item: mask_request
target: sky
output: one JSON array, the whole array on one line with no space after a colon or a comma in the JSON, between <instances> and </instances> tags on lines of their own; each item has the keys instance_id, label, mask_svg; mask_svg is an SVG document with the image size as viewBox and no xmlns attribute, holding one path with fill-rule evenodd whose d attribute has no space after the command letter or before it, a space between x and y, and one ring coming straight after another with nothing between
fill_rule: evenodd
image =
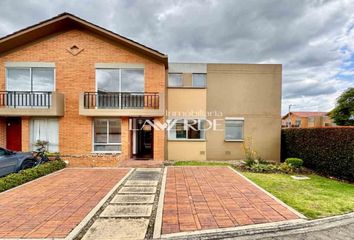
<instances>
[{"instance_id":1,"label":"sky","mask_svg":"<svg viewBox=\"0 0 354 240\"><path fill-rule=\"evenodd\" d=\"M170 62L256 63L278 63L283 65L282 115L287 112L289 104L293 104L291 111L330 111L335 105L336 99L346 88L354 86L354 0L218 0L116 0L53 0L49 1L21 0L0 0L0 37L65 12L69 12L93 23L167 54Z\"/></svg>"}]
</instances>

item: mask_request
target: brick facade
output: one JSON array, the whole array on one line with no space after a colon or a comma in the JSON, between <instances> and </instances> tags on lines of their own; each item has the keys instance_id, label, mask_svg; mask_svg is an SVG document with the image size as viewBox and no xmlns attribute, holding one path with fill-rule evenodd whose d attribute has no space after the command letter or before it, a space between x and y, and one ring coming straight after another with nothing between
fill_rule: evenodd
<instances>
[{"instance_id":1,"label":"brick facade","mask_svg":"<svg viewBox=\"0 0 354 240\"><path fill-rule=\"evenodd\" d=\"M59 117L59 150L62 155L67 157L71 164L77 166L94 166L98 165L103 166L115 166L120 159L125 159L130 158L131 150L130 135L128 129L128 118L122 118L122 154L118 156L114 155L99 155L91 154L92 150L92 137L93 117L79 116L79 98L80 94L86 91L96 91L95 72L95 63L125 63L144 64L145 84L145 91L150 92L165 92L165 82L166 74L164 64L156 61L137 52L88 31L73 29L48 36L32 43L15 49L0 56L0 90L5 90L5 62L55 62L55 77L56 91L65 95L65 112L64 117ZM154 159L164 159L164 133L155 131L154 136ZM26 151L29 150L29 123L30 118L22 118L22 150ZM83 50L78 54L74 56L68 50L73 44ZM4 133L1 128L3 124L0 120L0 144L3 144L4 138Z\"/></svg>"}]
</instances>

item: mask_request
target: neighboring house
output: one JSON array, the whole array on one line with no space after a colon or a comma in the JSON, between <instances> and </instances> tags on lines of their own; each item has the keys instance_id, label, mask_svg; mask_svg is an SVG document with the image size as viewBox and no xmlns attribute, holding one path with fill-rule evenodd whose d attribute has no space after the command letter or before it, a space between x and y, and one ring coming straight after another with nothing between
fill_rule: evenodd
<instances>
[{"instance_id":1,"label":"neighboring house","mask_svg":"<svg viewBox=\"0 0 354 240\"><path fill-rule=\"evenodd\" d=\"M0 145L13 150L28 151L34 149L37 140L49 140L49 151L61 153L73 166L115 166L122 159L185 160L207 160L244 159L242 144L245 139L252 138L252 144L263 158L278 161L280 157L281 64L169 64L167 56L157 51L95 25L65 12L58 16L4 37L0 39ZM147 125L148 121L156 123L176 122L169 131ZM214 119L217 124L216 129L204 131L197 128L210 125ZM187 124L196 127L186 130Z\"/></svg>"},{"instance_id":2,"label":"neighboring house","mask_svg":"<svg viewBox=\"0 0 354 240\"><path fill-rule=\"evenodd\" d=\"M282 117L282 127L299 127L303 128L314 127L318 127L333 126L335 125L333 121L329 116L329 112L291 112L289 113L288 113Z\"/></svg>"}]
</instances>

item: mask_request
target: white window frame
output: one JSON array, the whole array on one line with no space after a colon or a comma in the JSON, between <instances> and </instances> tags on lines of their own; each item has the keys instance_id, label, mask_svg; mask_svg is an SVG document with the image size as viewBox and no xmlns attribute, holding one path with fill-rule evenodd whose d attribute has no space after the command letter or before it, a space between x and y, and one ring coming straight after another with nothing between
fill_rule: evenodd
<instances>
[{"instance_id":1,"label":"white window frame","mask_svg":"<svg viewBox=\"0 0 354 240\"><path fill-rule=\"evenodd\" d=\"M109 143L109 121L112 120L119 120L121 124L121 136L122 134L122 120L118 118L94 118L92 122L92 152L95 153L119 153L123 152L121 150L117 151L95 151L95 146L98 145L116 145L120 146L120 149L122 149L122 142L118 143ZM106 126L108 131L107 132L107 143L95 143L95 120L102 120L106 121L107 125Z\"/></svg>"},{"instance_id":2,"label":"white window frame","mask_svg":"<svg viewBox=\"0 0 354 240\"><path fill-rule=\"evenodd\" d=\"M243 117L226 117L224 120L224 141L227 142L243 142L244 140L244 125L245 121ZM242 139L226 139L226 122L229 121L242 121Z\"/></svg>"},{"instance_id":3,"label":"white window frame","mask_svg":"<svg viewBox=\"0 0 354 240\"><path fill-rule=\"evenodd\" d=\"M56 90L56 70L55 66L47 66L47 65L43 63L43 66L37 65L39 66L34 66L30 64L26 66L25 64L17 66L13 65L15 66L10 65L5 67L5 74L6 78L5 83L6 86L5 87L6 91L10 91L8 89L8 69L29 69L30 71L30 75L31 86L31 90L27 90L32 92L33 88L33 78L32 69L35 68L46 68L53 69L53 89L50 91L47 92L55 92Z\"/></svg>"},{"instance_id":4,"label":"white window frame","mask_svg":"<svg viewBox=\"0 0 354 240\"><path fill-rule=\"evenodd\" d=\"M107 67L103 67L106 65L102 65L96 64L95 73L95 82L96 94L98 91L97 70L118 70L118 74L119 78L118 80L119 90L117 93L119 93L123 92L121 91L122 87L122 80L121 82L122 76L122 70L128 69L131 70L143 70L144 87L144 91L140 93L144 93L145 91L145 70L144 66L141 67L133 65L132 66L126 65L121 65L125 67L119 67L119 65L115 66L114 64L107 64ZM123 107L122 106L122 98L121 94L119 94L119 108ZM97 96L96 101L96 105L95 109L99 109L98 108L99 103L98 102L99 100Z\"/></svg>"},{"instance_id":5,"label":"white window frame","mask_svg":"<svg viewBox=\"0 0 354 240\"><path fill-rule=\"evenodd\" d=\"M168 140L173 141L205 141L206 139L206 132L205 130L200 130L201 133L203 131L204 133L204 137L202 138L196 139L192 139L188 138L188 128L186 131L186 138L175 138L171 137L170 132L169 130L168 133ZM198 129L200 129L203 120L205 125L206 119L204 118L185 118L183 119L169 119L172 120L177 120L175 125L174 128L176 128L176 124L182 122L183 124L185 120L189 121L190 120L197 120L198 122ZM205 126L204 127L205 129Z\"/></svg>"},{"instance_id":6,"label":"white window frame","mask_svg":"<svg viewBox=\"0 0 354 240\"><path fill-rule=\"evenodd\" d=\"M192 87L195 88L206 88L207 86L207 74L205 73L192 73ZM205 75L205 81L204 86L194 86L194 77L196 74L200 74Z\"/></svg>"},{"instance_id":7,"label":"white window frame","mask_svg":"<svg viewBox=\"0 0 354 240\"><path fill-rule=\"evenodd\" d=\"M168 88L180 88L184 87L183 78L183 73L178 72L174 72L172 73L168 73L168 79L167 84ZM169 76L171 75L180 75L181 77L181 84L177 86L171 86L169 80Z\"/></svg>"}]
</instances>

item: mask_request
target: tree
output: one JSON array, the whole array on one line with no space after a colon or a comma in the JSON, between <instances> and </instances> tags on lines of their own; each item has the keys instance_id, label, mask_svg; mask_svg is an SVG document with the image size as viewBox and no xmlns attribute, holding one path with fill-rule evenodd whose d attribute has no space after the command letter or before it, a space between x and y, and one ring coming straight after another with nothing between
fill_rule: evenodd
<instances>
[{"instance_id":1,"label":"tree","mask_svg":"<svg viewBox=\"0 0 354 240\"><path fill-rule=\"evenodd\" d=\"M341 95L337 100L337 102L336 107L332 110L331 115L331 116L336 124L340 126L354 126L354 88L352 87L350 88L349 88L344 92Z\"/></svg>"}]
</instances>

